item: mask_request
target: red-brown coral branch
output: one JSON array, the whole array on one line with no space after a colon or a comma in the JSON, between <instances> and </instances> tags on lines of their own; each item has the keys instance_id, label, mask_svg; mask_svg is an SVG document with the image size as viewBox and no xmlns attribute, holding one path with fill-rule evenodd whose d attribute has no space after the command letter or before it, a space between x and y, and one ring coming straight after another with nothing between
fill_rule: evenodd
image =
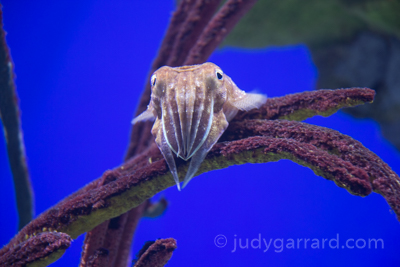
<instances>
[{"instance_id":1,"label":"red-brown coral branch","mask_svg":"<svg viewBox=\"0 0 400 267\"><path fill-rule=\"evenodd\" d=\"M202 63L206 61L211 54L218 46L233 28L245 13L246 14L257 1L258 0L228 0L219 11L207 25L196 44L190 51L182 65L189 65Z\"/></svg>"},{"instance_id":2,"label":"red-brown coral branch","mask_svg":"<svg viewBox=\"0 0 400 267\"><path fill-rule=\"evenodd\" d=\"M358 168L367 174L372 187L374 191L382 195L397 215L400 222L400 178L392 169L375 154L366 148L359 142L350 137L330 129L298 122L290 121L285 121L245 120L241 121L232 122L220 141L227 140L234 140L256 136L263 136L296 140L305 143L310 144L331 154L349 163Z\"/></svg>"},{"instance_id":3,"label":"red-brown coral branch","mask_svg":"<svg viewBox=\"0 0 400 267\"><path fill-rule=\"evenodd\" d=\"M251 163L259 163L262 158L264 162L276 161L282 159L289 159L299 164L310 168L318 175L323 177L329 180L333 180L338 186L346 189L351 193L356 195L365 196L371 193L372 189L366 172L354 165L324 151L310 144L297 141L293 139L281 138L273 138L261 136L256 136L230 142L217 144L208 156L212 157L222 155L230 160L237 161L234 156L245 151L249 151L248 155L244 154L236 164L240 164L244 161Z\"/></svg>"},{"instance_id":4,"label":"red-brown coral branch","mask_svg":"<svg viewBox=\"0 0 400 267\"><path fill-rule=\"evenodd\" d=\"M130 251L133 235L141 217L144 216L157 216L166 208L166 201L162 199L161 204L151 204L147 201L134 208L128 212L112 219L108 220L97 226L92 230L86 234L82 254L80 266L106 266L125 267L130 254ZM150 214L143 212L154 206L161 206ZM99 250L102 251L107 251L107 254L97 255Z\"/></svg>"},{"instance_id":5,"label":"red-brown coral branch","mask_svg":"<svg viewBox=\"0 0 400 267\"><path fill-rule=\"evenodd\" d=\"M323 89L309 92L304 92L267 99L267 103L258 109L254 109L247 112L240 112L233 120L256 119L284 119L301 121L316 115L329 116L336 112L341 108L350 107L365 103L369 103L373 101L375 95L375 91L368 88L359 88L355 87L353 88L330 90Z\"/></svg>"},{"instance_id":6,"label":"red-brown coral branch","mask_svg":"<svg viewBox=\"0 0 400 267\"><path fill-rule=\"evenodd\" d=\"M4 134L6 139L7 149L10 166L12 172L14 184L19 221L18 229L20 229L28 223L32 219L33 213L33 193L31 188L31 184L25 158L25 150L19 114L18 99L15 87L14 80L13 65L11 57L5 38L5 32L3 28L2 10L0 9L0 82L0 117L3 124Z\"/></svg>"},{"instance_id":7,"label":"red-brown coral branch","mask_svg":"<svg viewBox=\"0 0 400 267\"><path fill-rule=\"evenodd\" d=\"M372 171L352 163L350 159L355 152L354 161L362 161L364 157L378 162L373 154L366 149L361 147L362 152L367 150L368 154L356 153L361 145L346 136L331 130L316 126L309 126L305 123L274 121L252 121L241 122L236 120L232 122L222 140L230 140L215 145L200 168L199 173L215 169L224 168L233 164L240 164L248 162L267 162L287 158L311 168L318 174L326 178L334 180L341 186L345 187L355 194L366 195L371 189L370 181L376 181L367 175ZM138 205L156 193L174 184L165 161L154 142L147 150L114 170L105 172L103 177L68 197L52 208L42 214L28 225L4 248L0 252L0 257L9 253L9 248L24 241L25 236L40 233L43 228L53 228L67 233L73 238L97 225L101 222L117 216ZM398 178L393 172L387 172L389 177L380 178L387 182L382 184L386 190L396 189L395 184ZM187 167L184 161L178 161L178 172L185 172ZM397 201L396 192L392 190L393 198ZM279 99L285 103L285 97ZM306 149L300 154L299 149ZM362 90L355 90L358 92L362 94ZM358 149L353 150L353 146ZM371 169L376 170L376 166ZM97 186L101 182L102 186ZM394 208L395 212L399 210Z\"/></svg>"},{"instance_id":8,"label":"red-brown coral branch","mask_svg":"<svg viewBox=\"0 0 400 267\"><path fill-rule=\"evenodd\" d=\"M169 61L171 56L171 52L175 46L180 46L183 44L177 44L181 41L177 37L182 30L182 28L186 28L185 23L195 7L195 6L204 1L198 0L181 0L179 4L171 17L171 19L157 55L156 59L153 61L151 70L149 71L151 72L165 65ZM140 104L139 107L143 107L143 110L138 113L144 111L150 99ZM142 94L142 99L145 98L147 94ZM150 94L147 96L150 97Z\"/></svg>"},{"instance_id":9,"label":"red-brown coral branch","mask_svg":"<svg viewBox=\"0 0 400 267\"><path fill-rule=\"evenodd\" d=\"M50 232L44 232L38 234L34 236L27 236L25 241L23 241L11 247L7 247L7 252L2 254L0 257L1 266L25 266L30 263L43 261L45 260L50 263L58 259L65 251L70 245L72 240L71 237L64 233Z\"/></svg>"},{"instance_id":10,"label":"red-brown coral branch","mask_svg":"<svg viewBox=\"0 0 400 267\"><path fill-rule=\"evenodd\" d=\"M82 249L81 261L79 266L83 267L92 265L96 262L100 261L103 263L108 262L108 249L103 248L104 240L106 235L106 231L108 227L108 221L104 222L97 226L89 232L86 233L85 240ZM103 249L107 251L107 253L99 253L102 255L97 255L99 248Z\"/></svg>"},{"instance_id":11,"label":"red-brown coral branch","mask_svg":"<svg viewBox=\"0 0 400 267\"><path fill-rule=\"evenodd\" d=\"M168 60L163 64L173 67L179 66L183 65L185 59L189 52L191 48L198 44L199 40L199 37L202 33L207 24L214 14L221 0L200 0L195 2L186 19L181 25L178 34L176 35L174 45L171 51L169 51L170 54ZM207 59L209 55L205 58Z\"/></svg>"},{"instance_id":12,"label":"red-brown coral branch","mask_svg":"<svg viewBox=\"0 0 400 267\"><path fill-rule=\"evenodd\" d=\"M177 247L176 240L172 238L168 238L166 239L160 239L153 242L145 245L139 253L138 258L133 267L162 267L168 262L171 257L173 252Z\"/></svg>"},{"instance_id":13,"label":"red-brown coral branch","mask_svg":"<svg viewBox=\"0 0 400 267\"><path fill-rule=\"evenodd\" d=\"M95 262L100 261L108 266L126 266L126 262L129 255L131 242L132 238L126 238L128 237L132 237L135 229L143 213L147 203L144 203L126 213L106 221L100 224L86 234L83 247L80 266L91 266L91 259L96 258L96 254L99 249L107 250L107 255L100 258ZM116 180L121 174L116 171L109 171L106 172L98 185L99 188L107 184ZM97 206L101 206L103 202L99 202Z\"/></svg>"},{"instance_id":14,"label":"red-brown coral branch","mask_svg":"<svg viewBox=\"0 0 400 267\"><path fill-rule=\"evenodd\" d=\"M85 266L90 267L95 267L110 266L108 265L109 257L108 259L109 252L108 250L103 248L99 248L91 254L92 255L88 258L86 263Z\"/></svg>"},{"instance_id":15,"label":"red-brown coral branch","mask_svg":"<svg viewBox=\"0 0 400 267\"><path fill-rule=\"evenodd\" d=\"M82 253L80 266L84 267L87 266L92 266L92 259L95 258L95 262L100 261L107 266L114 266L114 264L117 259L120 244L122 239L124 235L124 229L129 215L127 213L110 220L108 220L97 226L89 232L86 235L84 242ZM102 180L98 183L98 187L101 187L108 183L113 182L116 178L115 173L110 171L105 173ZM106 250L108 255L97 258L96 253L100 250L98 249Z\"/></svg>"},{"instance_id":16,"label":"red-brown coral branch","mask_svg":"<svg viewBox=\"0 0 400 267\"><path fill-rule=\"evenodd\" d=\"M302 161L308 166L319 169L324 177L331 177L357 194L365 195L369 192L367 184L369 184L368 169L364 170L361 166L357 166L346 158L342 159L334 153L330 154L326 151L342 152L351 154L353 146L367 152L367 154L355 152L360 161L365 157L371 157L372 153L350 138L335 131L320 127L297 122L267 121L257 122L253 125L246 126L251 130L250 126L263 128L278 128L275 132L271 129L271 134L278 133L284 128L288 130L295 128L306 136L316 136L316 140L293 135L289 137L282 136L277 138L268 137L266 133L260 131L260 135L264 134L267 136L255 136L217 144L210 152L201 168L200 172L226 167L230 165L248 162L265 162L282 158L288 158L297 162ZM128 173L112 171L120 174L115 180L99 188L93 189L77 196L69 201L56 206L43 214L31 224L24 228L16 239L20 239L26 234L40 231L41 227L56 227L74 236L80 233L84 227L89 227L91 222L89 215L100 210L105 218L114 214L124 206L136 205L145 199L148 195L160 190L164 187L172 185L173 183L164 160L157 149L146 152L147 157L154 159L152 163L132 169L129 162L119 168L130 169ZM333 144L338 144L338 148L330 144L337 151L327 149L329 142L328 136L338 135L338 140L345 140L341 143L334 139ZM146 191L144 195L138 195L134 188L143 187L145 183L152 183L152 187L139 192ZM123 203L116 204L115 199L129 191L136 193L129 197L125 196ZM158 178L157 183L153 184L155 177L162 175L165 179ZM329 160L324 160L322 165L318 160L323 158L329 158ZM84 220L85 225L79 225L78 220ZM253 151L263 147L262 153ZM243 133L238 134L233 138L241 138ZM349 145L349 150L346 152L343 147ZM110 210L110 215L104 214L105 210ZM179 166L186 166L184 162L180 162ZM358 185L363 186L362 190L357 189ZM96 205L102 200L103 206ZM353 181L351 177L356 177L358 181ZM318 144L318 135L327 139L320 138ZM239 154L247 151L251 154ZM275 156L271 155L279 153L283 155ZM179 168L179 171L185 171L185 168ZM300 154L296 149L302 149ZM323 146L321 140L325 140ZM279 142L279 146L273 144ZM389 175L395 175L392 171ZM265 122L267 126L261 124Z\"/></svg>"},{"instance_id":17,"label":"red-brown coral branch","mask_svg":"<svg viewBox=\"0 0 400 267\"><path fill-rule=\"evenodd\" d=\"M78 196L63 205L58 205L43 214L31 224L24 228L11 243L18 244L26 234L40 231L40 227L51 225L69 233L74 237L83 232L94 223L98 223L101 219L106 219L122 213L158 192L174 184L169 173L164 159L159 159L151 164L136 169L129 174L123 174L115 180L105 185L101 188L97 188ZM255 136L238 140L216 144L210 152L200 169L199 173L215 169L224 168L231 165L240 164L251 162L255 163L273 161L286 158L311 168L319 175L333 180L340 186L346 188L353 193L360 195L367 195L371 190L371 185L366 171L348 162L313 145L290 138L272 138L264 136ZM160 158L159 150L154 150L152 154L148 153L148 157ZM180 173L186 171L186 164L180 161L179 168ZM103 200L104 206L94 208L99 201ZM298 125L298 122L286 122L289 124ZM280 121L274 121L275 124L268 126L279 125ZM102 214L99 218L97 214Z\"/></svg>"},{"instance_id":18,"label":"red-brown coral branch","mask_svg":"<svg viewBox=\"0 0 400 267\"><path fill-rule=\"evenodd\" d=\"M106 249L108 253L106 258L101 258L102 262L107 261L107 266L126 266L129 257L132 238L139 221L148 205L148 200L128 212L112 219L108 220L97 226L86 234L82 254L80 266L88 266L89 260L99 248ZM99 188L116 180L124 174L128 173L142 167L149 165L148 157L138 156L122 167L115 170L105 172L98 185ZM106 203L102 200L97 202L94 207L101 207ZM145 152L150 150L148 148Z\"/></svg>"},{"instance_id":19,"label":"red-brown coral branch","mask_svg":"<svg viewBox=\"0 0 400 267\"><path fill-rule=\"evenodd\" d=\"M150 74L160 67L165 65L168 61L170 57L171 51L176 44L178 38L176 38L188 17L196 2L195 0L182 0L177 7L176 11L172 15L168 28L162 42L156 58L153 62L151 67ZM142 94L136 113L136 116L145 110L150 100L150 86L146 83L145 89Z\"/></svg>"},{"instance_id":20,"label":"red-brown coral branch","mask_svg":"<svg viewBox=\"0 0 400 267\"><path fill-rule=\"evenodd\" d=\"M129 258L132 241L134 234L140 219L142 217L145 210L148 204L147 201L137 206L139 207L134 208L127 213L128 217L124 227L123 234L126 238L121 239L119 246L119 250L117 252L116 259L114 265L116 267L123 267L127 266L127 262Z\"/></svg>"}]
</instances>

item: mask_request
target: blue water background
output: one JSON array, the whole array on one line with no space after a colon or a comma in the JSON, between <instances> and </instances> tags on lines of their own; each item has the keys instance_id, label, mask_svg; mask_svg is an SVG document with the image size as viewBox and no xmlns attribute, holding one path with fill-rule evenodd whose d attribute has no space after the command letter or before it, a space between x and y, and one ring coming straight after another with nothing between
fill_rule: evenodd
<instances>
[{"instance_id":1,"label":"blue water background","mask_svg":"<svg viewBox=\"0 0 400 267\"><path fill-rule=\"evenodd\" d=\"M174 6L173 1L25 1L3 0L4 26L14 62L28 164L35 194L36 216L65 197L122 162L129 141L130 123L137 106L152 61L155 57ZM154 197L164 196L171 203L164 215L156 219L143 219L139 224L132 249L135 254L147 240L176 237L178 246L168 266L400 266L400 225L384 198L374 193L364 198L352 195L332 182L316 176L311 170L286 160L273 163L241 165L204 174L196 178L180 193L174 186ZM240 88L247 91L256 90L271 97L310 90L316 87L317 74L305 45L253 50L224 48L215 52L210 59L224 70ZM306 122L335 129L358 140L388 163L396 172L400 174L400 153L384 139L376 122L367 119L359 120L340 112L328 118L314 117ZM17 222L12 180L8 164L3 134L1 130L0 155L0 228L0 244L6 244L15 235ZM78 266L83 235L76 240L61 259L52 266ZM384 248L341 248L347 239L367 240L371 238L384 240ZM339 248L312 249L309 243L304 249L304 239L336 239L339 235ZM289 239L303 239L297 249L280 248L281 238L285 247ZM224 235L228 243L220 249L213 243L217 235ZM233 249L235 239L245 245L247 238L249 247ZM272 243L267 251L262 239ZM257 241L260 237L262 242L259 249Z\"/></svg>"}]
</instances>

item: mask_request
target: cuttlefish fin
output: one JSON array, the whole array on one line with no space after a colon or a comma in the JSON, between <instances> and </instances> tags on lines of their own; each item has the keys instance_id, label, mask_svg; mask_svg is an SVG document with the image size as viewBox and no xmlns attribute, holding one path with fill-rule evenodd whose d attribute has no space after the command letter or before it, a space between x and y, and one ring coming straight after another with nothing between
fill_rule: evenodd
<instances>
[{"instance_id":1,"label":"cuttlefish fin","mask_svg":"<svg viewBox=\"0 0 400 267\"><path fill-rule=\"evenodd\" d=\"M130 122L133 124L134 124L141 121L154 120L156 118L154 110L152 107L148 106L148 108L142 113L136 117Z\"/></svg>"},{"instance_id":2,"label":"cuttlefish fin","mask_svg":"<svg viewBox=\"0 0 400 267\"><path fill-rule=\"evenodd\" d=\"M262 94L250 93L246 93L244 96L236 100L231 101L230 104L236 108L243 111L248 111L252 109L259 108L264 104L266 103L267 98L266 96Z\"/></svg>"},{"instance_id":3,"label":"cuttlefish fin","mask_svg":"<svg viewBox=\"0 0 400 267\"><path fill-rule=\"evenodd\" d=\"M227 121L231 121L236 115L239 110L246 111L248 111L255 108L260 108L266 102L267 98L265 95L253 93L248 93L242 94L245 92L241 93L238 97L229 99L224 105L223 109L226 117Z\"/></svg>"},{"instance_id":4,"label":"cuttlefish fin","mask_svg":"<svg viewBox=\"0 0 400 267\"><path fill-rule=\"evenodd\" d=\"M201 164L204 160L206 156L209 151L214 145L228 126L228 123L222 109L220 112L213 114L213 120L212 125L206 140L201 146L193 155L190 162L189 167L184 180L182 188L184 188L195 175L197 172Z\"/></svg>"}]
</instances>

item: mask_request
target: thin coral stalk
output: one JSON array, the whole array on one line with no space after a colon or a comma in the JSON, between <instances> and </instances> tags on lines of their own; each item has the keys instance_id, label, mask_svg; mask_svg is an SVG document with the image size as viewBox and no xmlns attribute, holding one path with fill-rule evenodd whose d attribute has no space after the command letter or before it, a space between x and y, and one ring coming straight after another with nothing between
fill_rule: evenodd
<instances>
[{"instance_id":1,"label":"thin coral stalk","mask_svg":"<svg viewBox=\"0 0 400 267\"><path fill-rule=\"evenodd\" d=\"M6 33L3 28L2 10L0 8L0 40L1 44L0 47L0 117L2 121L7 147L8 156L13 177L19 221L18 229L20 229L32 220L33 214L33 193L26 161L25 148L23 138L23 133L21 128L20 113L18 105L18 98L14 81L13 64L10 53L5 38Z\"/></svg>"},{"instance_id":2,"label":"thin coral stalk","mask_svg":"<svg viewBox=\"0 0 400 267\"><path fill-rule=\"evenodd\" d=\"M116 259L114 266L118 267L122 267L126 266L128 260L130 255L131 250L131 246L133 239L134 234L140 219L143 215L148 205L146 201L137 207L132 209L127 213L128 217L123 231L123 236L127 238L122 239L117 252Z\"/></svg>"},{"instance_id":3,"label":"thin coral stalk","mask_svg":"<svg viewBox=\"0 0 400 267\"><path fill-rule=\"evenodd\" d=\"M184 61L190 50L194 47L199 45L199 38L202 34L206 26L209 25L209 20L213 17L214 13L221 1L222 0L209 1L211 0L201 0L195 2L188 14L185 20L181 25L178 33L175 37L174 44L171 51L169 51L168 61L162 63L163 65L167 65L173 67L183 65ZM160 63L163 61L157 61ZM205 58L207 59L209 55Z\"/></svg>"},{"instance_id":4,"label":"thin coral stalk","mask_svg":"<svg viewBox=\"0 0 400 267\"><path fill-rule=\"evenodd\" d=\"M182 65L189 65L202 63L206 61L211 54L229 33L237 23L251 8L258 0L228 0L221 8L219 11L207 25L196 44L190 51Z\"/></svg>"}]
</instances>

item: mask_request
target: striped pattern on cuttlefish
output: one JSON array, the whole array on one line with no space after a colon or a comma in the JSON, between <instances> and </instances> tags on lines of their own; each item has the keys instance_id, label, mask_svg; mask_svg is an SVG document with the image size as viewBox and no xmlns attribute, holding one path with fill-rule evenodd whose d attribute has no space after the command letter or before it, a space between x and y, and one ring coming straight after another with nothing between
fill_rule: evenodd
<instances>
[{"instance_id":1,"label":"striped pattern on cuttlefish","mask_svg":"<svg viewBox=\"0 0 400 267\"><path fill-rule=\"evenodd\" d=\"M174 155L186 161L190 159L190 164L183 183L183 187L193 178L207 154L226 129L231 119L241 110L247 111L259 107L266 102L266 96L261 94L247 93L239 89L231 79L217 65L208 62L200 65L173 67L164 66L155 71L151 78L151 99L146 111L132 120L132 124L142 121L156 119L151 131L156 142L167 163L179 190L180 186Z\"/></svg>"}]
</instances>

